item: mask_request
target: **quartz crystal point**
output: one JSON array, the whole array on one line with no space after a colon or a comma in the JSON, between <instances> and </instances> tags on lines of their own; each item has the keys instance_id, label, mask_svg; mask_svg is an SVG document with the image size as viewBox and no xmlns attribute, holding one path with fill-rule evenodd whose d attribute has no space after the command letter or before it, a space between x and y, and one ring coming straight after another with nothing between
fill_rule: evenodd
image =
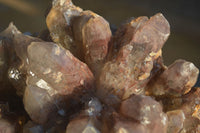
<instances>
[{"instance_id":1,"label":"quartz crystal point","mask_svg":"<svg viewBox=\"0 0 200 133\"><path fill-rule=\"evenodd\" d=\"M9 27L0 34L3 38L4 50L4 59L7 58L7 62L3 62L10 68L7 68L6 73L7 73L10 80L13 85L17 90L18 95L21 95L22 97L25 87L26 75L28 62L27 53L27 48L30 44L30 43L34 41L37 42L43 41L38 38L36 38L22 34L15 26L13 23L10 23Z\"/></svg>"},{"instance_id":2,"label":"quartz crystal point","mask_svg":"<svg viewBox=\"0 0 200 133\"><path fill-rule=\"evenodd\" d=\"M81 90L81 91L91 90L89 89L93 88L93 84L94 78L92 73L87 66L87 65L80 61L76 58L67 50L54 43L42 42L33 42L28 48L29 69L30 73L32 73L38 77L46 82L61 95L69 95L76 92Z\"/></svg>"},{"instance_id":3,"label":"quartz crystal point","mask_svg":"<svg viewBox=\"0 0 200 133\"><path fill-rule=\"evenodd\" d=\"M182 130L184 121L185 119L185 115L183 111L181 110L172 110L174 111L169 111L167 112L168 120L168 124L167 133L178 133Z\"/></svg>"},{"instance_id":4,"label":"quartz crystal point","mask_svg":"<svg viewBox=\"0 0 200 133\"><path fill-rule=\"evenodd\" d=\"M159 103L148 96L138 95L134 95L129 98L123 101L120 107L120 111L124 116L129 117L140 122L143 125L148 128L151 133L155 133L159 132L166 133L167 131L167 118L166 114L162 111L162 107Z\"/></svg>"},{"instance_id":5,"label":"quartz crystal point","mask_svg":"<svg viewBox=\"0 0 200 133\"><path fill-rule=\"evenodd\" d=\"M101 67L104 60L107 54L108 46L108 44L110 40L112 34L111 33L110 27L108 22L102 17L90 11L83 11L80 15L80 16L75 19L73 25L74 37L77 44L83 48L83 54L85 62L88 64L91 69L95 74L99 72L100 67Z\"/></svg>"},{"instance_id":6,"label":"quartz crystal point","mask_svg":"<svg viewBox=\"0 0 200 133\"><path fill-rule=\"evenodd\" d=\"M14 33L19 32L15 26L11 23L10 23L9 27L0 33L0 62L1 60L0 71L1 75L0 76L1 90L8 87L10 83L7 81L9 81L8 76L7 77L9 67L14 65L15 66L19 64L19 60L16 55L15 52L13 44Z\"/></svg>"},{"instance_id":7,"label":"quartz crystal point","mask_svg":"<svg viewBox=\"0 0 200 133\"><path fill-rule=\"evenodd\" d=\"M79 57L78 55L81 49L79 48L80 46L75 45L73 35L72 26L72 22L75 17L79 16L82 11L82 9L78 7L74 6L71 0L53 0L52 7L46 19L47 26L49 30L53 41L62 45L67 49L69 49L72 53L74 55L77 57Z\"/></svg>"},{"instance_id":8,"label":"quartz crystal point","mask_svg":"<svg viewBox=\"0 0 200 133\"><path fill-rule=\"evenodd\" d=\"M100 97L104 97L110 94L113 94L117 96L121 99L127 98L132 94L139 94L142 92L145 85L150 75L151 71L153 67L154 60L161 56L161 49L170 34L169 25L167 21L162 14L159 13L149 19L145 17L141 17L132 20L117 31L115 38L117 38L113 42L111 46L111 50L109 51L113 57L103 66L98 83L98 93ZM114 52L117 51L117 53Z\"/></svg>"},{"instance_id":9,"label":"quartz crystal point","mask_svg":"<svg viewBox=\"0 0 200 133\"><path fill-rule=\"evenodd\" d=\"M54 0L52 9L47 17L46 22L47 20L47 25L49 29L54 42L60 43L62 45L67 49L69 49L72 53L74 55L83 61L85 61L94 73L98 75L100 69L105 58L107 54L108 48L108 44L112 35L111 32L109 24L104 18L96 14L91 11L81 11L83 10L79 8L75 6L74 6L70 0Z\"/></svg>"},{"instance_id":10,"label":"quartz crystal point","mask_svg":"<svg viewBox=\"0 0 200 133\"><path fill-rule=\"evenodd\" d=\"M64 49L58 45L54 43L42 42L32 42L28 49L28 55L29 63L28 67L29 75L27 79L27 87L25 91L24 98L24 105L26 110L33 121L39 123L43 124L49 120L49 116L54 117L58 113L64 115L66 110L67 103L66 98L64 98L65 95L69 96L80 96L82 92L84 93L88 91L92 91L94 78L93 75L87 66L87 65L81 62L72 55L69 51ZM64 105L64 110L63 107L58 104ZM66 104L62 104L65 100ZM32 103L33 102L36 104L32 105Z\"/></svg>"},{"instance_id":11,"label":"quartz crystal point","mask_svg":"<svg viewBox=\"0 0 200 133\"><path fill-rule=\"evenodd\" d=\"M172 64L161 74L157 77L155 83L153 80L152 83L154 85L150 86L149 93L156 96L164 95L171 94L169 95L179 96L188 93L195 84L197 80L199 72L198 68L195 67L193 63L185 61L186 60L177 60Z\"/></svg>"}]
</instances>

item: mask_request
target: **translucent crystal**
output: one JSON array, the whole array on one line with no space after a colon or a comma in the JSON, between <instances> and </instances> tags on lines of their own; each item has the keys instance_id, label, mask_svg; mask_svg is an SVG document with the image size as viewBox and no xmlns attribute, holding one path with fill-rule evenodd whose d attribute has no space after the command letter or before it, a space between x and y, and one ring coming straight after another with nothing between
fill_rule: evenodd
<instances>
[{"instance_id":1,"label":"translucent crystal","mask_svg":"<svg viewBox=\"0 0 200 133\"><path fill-rule=\"evenodd\" d=\"M162 111L162 107L159 103L148 96L138 95L134 95L132 96L126 100L123 101L120 108L121 113L125 116L128 117L132 118L138 121L143 125L147 127L150 131L151 132L167 132L167 118L166 114Z\"/></svg>"}]
</instances>

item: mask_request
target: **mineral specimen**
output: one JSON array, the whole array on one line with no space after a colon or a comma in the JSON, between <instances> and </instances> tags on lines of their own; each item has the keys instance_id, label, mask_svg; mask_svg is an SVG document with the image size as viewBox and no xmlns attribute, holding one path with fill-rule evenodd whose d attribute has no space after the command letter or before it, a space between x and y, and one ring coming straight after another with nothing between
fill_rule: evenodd
<instances>
[{"instance_id":1,"label":"mineral specimen","mask_svg":"<svg viewBox=\"0 0 200 133\"><path fill-rule=\"evenodd\" d=\"M107 54L108 46L108 42L110 41L111 35L111 31L109 25L109 23L102 17L96 14L91 11L84 11L78 7L74 6L72 2L70 0L64 1L58 0L54 0L51 11L49 13L46 20L49 29L52 37L55 42L59 43L71 51L73 55L86 62L94 73L94 74L98 74L100 68Z\"/></svg>"},{"instance_id":2,"label":"mineral specimen","mask_svg":"<svg viewBox=\"0 0 200 133\"><path fill-rule=\"evenodd\" d=\"M50 86L53 88L60 94L63 95L68 95L73 93L74 92L78 91L83 88L86 90L92 88L93 88L93 84L94 78L92 73L89 69L86 64L80 61L71 54L70 51L66 50L60 46L55 44L56 43L40 42L33 42L28 48L29 71L35 76L42 79L44 83L41 83L43 86L48 83L49 83L49 88ZM48 84L47 87L45 85L45 89L48 89Z\"/></svg>"},{"instance_id":3,"label":"mineral specimen","mask_svg":"<svg viewBox=\"0 0 200 133\"><path fill-rule=\"evenodd\" d=\"M79 15L82 10L78 7L74 6L71 1L72 0L54 0L52 3L52 8L49 13L46 19L47 26L50 32L50 34L54 42L62 44L65 48L70 50L74 55L78 56L79 51L80 49L74 43L74 41L72 29L72 23L74 17L79 16Z\"/></svg>"},{"instance_id":4,"label":"mineral specimen","mask_svg":"<svg viewBox=\"0 0 200 133\"><path fill-rule=\"evenodd\" d=\"M53 0L51 9L46 17L46 21L48 29L40 33L38 37L34 37L20 32L12 22L7 29L0 33L0 132L10 133L14 132L35 133L41 133L45 132L50 133L156 133L196 133L200 132L200 88L194 88L195 83L199 74L199 70L190 62L183 60L177 60L168 67L163 64L162 57L162 48L169 36L170 32L170 27L168 22L161 13L156 14L150 18L144 16L128 20L112 34L109 23L104 18L93 12L88 10L84 10L74 5L71 0Z\"/></svg>"},{"instance_id":5,"label":"mineral specimen","mask_svg":"<svg viewBox=\"0 0 200 133\"><path fill-rule=\"evenodd\" d=\"M162 14L157 14L149 19L146 17L141 17L132 20L117 31L116 36L115 35L116 41L112 44L117 46L110 46L113 47L111 51L114 57L103 66L98 82L98 91L101 97L107 96L110 93L116 95L121 99L126 99L132 94L140 94L143 90L143 89L149 78L153 65L154 60L159 56L160 50L167 39L169 35L169 25L167 21ZM119 51L116 54L115 51Z\"/></svg>"}]
</instances>

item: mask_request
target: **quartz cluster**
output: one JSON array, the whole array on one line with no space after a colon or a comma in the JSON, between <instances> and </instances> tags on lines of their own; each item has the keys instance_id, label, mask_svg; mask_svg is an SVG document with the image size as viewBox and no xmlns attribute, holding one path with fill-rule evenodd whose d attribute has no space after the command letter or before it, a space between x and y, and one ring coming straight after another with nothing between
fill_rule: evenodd
<instances>
[{"instance_id":1,"label":"quartz cluster","mask_svg":"<svg viewBox=\"0 0 200 133\"><path fill-rule=\"evenodd\" d=\"M93 12L88 10L84 10L74 5L71 0L53 0L51 9L46 18L46 22L48 29L48 33L44 32L37 36L32 36L26 35L20 32L12 22L7 29L0 33L0 132L11 133L15 132L32 133L41 133L45 132L50 133L196 133L200 132L200 87L194 87L198 77L199 71L193 63L183 60L178 60L169 66L164 66L162 58L162 47L167 40L170 34L170 25L164 16L160 12L149 18L144 16L136 18L132 18L124 23L114 32L111 31L109 23L104 18Z\"/></svg>"}]
</instances>

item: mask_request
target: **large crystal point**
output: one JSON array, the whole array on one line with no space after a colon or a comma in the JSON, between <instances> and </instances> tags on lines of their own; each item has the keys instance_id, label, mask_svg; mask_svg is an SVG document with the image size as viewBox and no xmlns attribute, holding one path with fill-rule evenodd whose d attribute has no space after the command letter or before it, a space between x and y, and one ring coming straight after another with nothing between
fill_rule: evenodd
<instances>
[{"instance_id":1,"label":"large crystal point","mask_svg":"<svg viewBox=\"0 0 200 133\"><path fill-rule=\"evenodd\" d=\"M4 47L3 45L4 51L4 61L6 58L6 62L4 62L8 68L5 71L5 73L7 73L10 80L13 85L17 90L18 95L21 95L22 97L25 88L26 82L25 84L26 79L26 75L28 62L27 53L27 48L30 44L30 43L34 41L37 42L43 41L38 38L33 37L22 34L16 27L13 23L10 23L9 27L0 34L1 37L2 35L2 40Z\"/></svg>"},{"instance_id":2,"label":"large crystal point","mask_svg":"<svg viewBox=\"0 0 200 133\"><path fill-rule=\"evenodd\" d=\"M145 85L147 82L153 67L154 60L158 58L161 54L161 49L168 37L170 32L169 25L167 21L162 14L159 13L149 19L149 20L145 17L138 18L131 21L119 30L123 32L121 38L116 35L116 43L111 44L113 45L117 44L117 46L113 47L113 51L118 51L115 56L115 52L112 59L105 64L101 72L100 77L98 81L98 92L101 97L111 94L117 95L119 98L123 99L127 98L132 94L141 94ZM116 32L119 33L121 32Z\"/></svg>"},{"instance_id":3,"label":"large crystal point","mask_svg":"<svg viewBox=\"0 0 200 133\"><path fill-rule=\"evenodd\" d=\"M179 96L188 93L195 84L197 80L199 72L198 68L195 67L193 63L185 61L186 60L177 60L166 69L161 75L157 77L156 81L153 81L152 84L154 85L150 85L149 90L148 90L150 94L158 96L162 95L171 94L169 95Z\"/></svg>"},{"instance_id":4,"label":"large crystal point","mask_svg":"<svg viewBox=\"0 0 200 133\"><path fill-rule=\"evenodd\" d=\"M102 64L107 54L108 48L108 44L110 40L111 36L111 32L109 24L104 18L96 14L91 11L83 11L80 15L80 17L78 17L74 20L73 27L74 37L77 44L78 45L82 47L82 50L85 62L86 62L95 74L100 72L99 71L99 70L102 66Z\"/></svg>"},{"instance_id":5,"label":"large crystal point","mask_svg":"<svg viewBox=\"0 0 200 133\"><path fill-rule=\"evenodd\" d=\"M71 51L73 55L86 62L94 73L98 75L99 71L101 68L103 64L102 64L107 54L108 48L108 44L112 35L111 32L109 24L104 18L96 14L91 11L81 11L83 10L79 8L75 6L74 6L70 0L54 0L53 3L52 8L48 15L46 20L48 28L54 41L54 42L59 43Z\"/></svg>"},{"instance_id":6,"label":"large crystal point","mask_svg":"<svg viewBox=\"0 0 200 133\"><path fill-rule=\"evenodd\" d=\"M71 0L54 0L52 3L52 7L46 19L47 26L49 30L53 41L62 45L67 49L69 49L72 53L74 55L77 57L81 57L77 54L79 54L80 50L79 46L75 45L74 40L72 29L72 23L74 18L78 16L82 11L82 9L78 7L74 6Z\"/></svg>"},{"instance_id":7,"label":"large crystal point","mask_svg":"<svg viewBox=\"0 0 200 133\"><path fill-rule=\"evenodd\" d=\"M27 87L25 91L24 98L24 104L25 108L32 120L38 123L44 123L49 120L49 116L54 117L58 114L65 115L66 107L68 102L66 101L65 95L70 96L80 96L84 92L90 91L93 87L93 75L87 66L87 65L81 62L77 59L67 50L54 43L40 42L33 42L28 48L28 57L29 61L28 70L29 75L27 79ZM61 104L65 101L67 104ZM33 107L32 102L35 102L34 106Z\"/></svg>"},{"instance_id":8,"label":"large crystal point","mask_svg":"<svg viewBox=\"0 0 200 133\"><path fill-rule=\"evenodd\" d=\"M67 50L54 43L40 42L33 42L28 48L29 70L35 74L38 77L42 79L48 83L53 89L57 90L59 94L64 95L72 94L73 93L82 90L86 91L92 88L94 79L93 75L87 66L87 65L83 63L76 58Z\"/></svg>"}]
</instances>

